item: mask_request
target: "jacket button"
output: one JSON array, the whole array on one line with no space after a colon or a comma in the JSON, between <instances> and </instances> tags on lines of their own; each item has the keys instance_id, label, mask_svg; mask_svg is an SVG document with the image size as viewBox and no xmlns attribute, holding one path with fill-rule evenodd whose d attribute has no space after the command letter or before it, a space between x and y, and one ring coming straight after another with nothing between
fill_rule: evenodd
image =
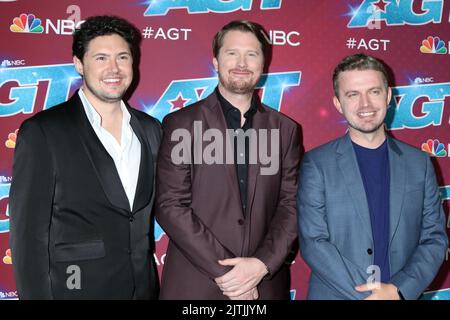
<instances>
[{"instance_id":1,"label":"jacket button","mask_svg":"<svg viewBox=\"0 0 450 320\"><path fill-rule=\"evenodd\" d=\"M134 216L131 216L129 219L130 222L133 222L134 220Z\"/></svg>"},{"instance_id":2,"label":"jacket button","mask_svg":"<svg viewBox=\"0 0 450 320\"><path fill-rule=\"evenodd\" d=\"M369 255L372 255L373 251L370 247L369 249L368 247L367 252Z\"/></svg>"},{"instance_id":3,"label":"jacket button","mask_svg":"<svg viewBox=\"0 0 450 320\"><path fill-rule=\"evenodd\" d=\"M243 225L244 224L244 220L243 219L239 219L238 222L239 225Z\"/></svg>"}]
</instances>

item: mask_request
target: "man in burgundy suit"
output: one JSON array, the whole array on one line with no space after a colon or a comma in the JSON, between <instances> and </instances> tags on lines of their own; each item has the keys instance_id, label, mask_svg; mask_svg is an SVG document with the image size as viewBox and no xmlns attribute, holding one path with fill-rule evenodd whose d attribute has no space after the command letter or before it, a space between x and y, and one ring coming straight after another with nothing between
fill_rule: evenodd
<instances>
[{"instance_id":1,"label":"man in burgundy suit","mask_svg":"<svg viewBox=\"0 0 450 320\"><path fill-rule=\"evenodd\" d=\"M170 239L162 277L160 299L289 299L290 280L288 259L297 236L296 223L296 196L298 167L301 154L299 129L296 123L280 113L260 103L254 91L263 71L270 44L261 26L248 21L232 21L216 34L213 43L213 64L219 76L219 83L214 92L203 100L169 115L164 119L163 126L164 133L158 161L156 218Z\"/></svg>"}]
</instances>

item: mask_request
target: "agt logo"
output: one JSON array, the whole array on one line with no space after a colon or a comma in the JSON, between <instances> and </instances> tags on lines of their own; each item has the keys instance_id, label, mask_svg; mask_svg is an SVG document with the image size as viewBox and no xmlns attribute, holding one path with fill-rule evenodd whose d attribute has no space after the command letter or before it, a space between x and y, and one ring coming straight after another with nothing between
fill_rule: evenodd
<instances>
[{"instance_id":1,"label":"agt logo","mask_svg":"<svg viewBox=\"0 0 450 320\"><path fill-rule=\"evenodd\" d=\"M255 0L229 0L225 1L221 0L203 0L199 1L185 0L150 0L145 3L149 4L143 16L157 16L166 15L170 9L187 9L189 14L196 14L213 12L216 13L230 13L239 10L248 11L252 9ZM258 0L261 10L280 9L281 7L282 0Z\"/></svg>"},{"instance_id":2,"label":"agt logo","mask_svg":"<svg viewBox=\"0 0 450 320\"><path fill-rule=\"evenodd\" d=\"M445 157L447 156L447 152L443 143L442 143L437 139L428 139L426 143L423 143L421 147L422 151L426 152L432 156L437 157Z\"/></svg>"},{"instance_id":3,"label":"agt logo","mask_svg":"<svg viewBox=\"0 0 450 320\"><path fill-rule=\"evenodd\" d=\"M420 12L416 12L414 9L414 0L364 0L356 10L352 8L350 15L351 19L348 24L348 28L359 28L363 27L374 28L380 28L381 21L385 22L387 26L408 25L422 25L430 23L441 23L443 14L444 0L422 0L421 3Z\"/></svg>"},{"instance_id":4,"label":"agt logo","mask_svg":"<svg viewBox=\"0 0 450 320\"><path fill-rule=\"evenodd\" d=\"M192 79L180 80L175 80L170 83L168 87L155 105L151 106L144 106L145 111L157 119L162 120L164 116L178 109L189 105L203 99L212 93L217 85L218 80L216 76L211 78ZM290 72L286 72L263 74L256 88L262 90L261 102L278 111L280 110L283 94L288 87L299 86L301 78L301 71L294 71Z\"/></svg>"},{"instance_id":5,"label":"agt logo","mask_svg":"<svg viewBox=\"0 0 450 320\"><path fill-rule=\"evenodd\" d=\"M48 65L28 67L6 68L0 70L0 90L5 87L9 91L9 95L6 101L0 99L0 117L10 116L21 113L25 114L29 114L33 113L38 90L43 87L38 85L43 82L47 82L48 86L45 98L43 110L63 102L67 100L72 82L81 78L72 64L62 64L60 65Z\"/></svg>"},{"instance_id":6,"label":"agt logo","mask_svg":"<svg viewBox=\"0 0 450 320\"><path fill-rule=\"evenodd\" d=\"M447 48L445 47L445 43L438 37L436 37L428 36L427 39L423 40L420 48L420 52L428 54L446 54L447 52Z\"/></svg>"},{"instance_id":7,"label":"agt logo","mask_svg":"<svg viewBox=\"0 0 450 320\"><path fill-rule=\"evenodd\" d=\"M446 97L450 97L450 82L445 83L433 83L415 84L408 86L392 87L393 94L393 98L388 110L385 122L388 129L393 130L408 128L409 129L418 129L430 126L438 126L442 125L445 101ZM422 101L420 106L418 102L419 98ZM424 99L429 100L424 102Z\"/></svg>"},{"instance_id":8,"label":"agt logo","mask_svg":"<svg viewBox=\"0 0 450 320\"><path fill-rule=\"evenodd\" d=\"M40 82L49 82L43 106L44 110L63 102L67 100L73 82L81 78L72 64L63 64L61 65L49 65L0 69L0 91L3 87L10 91L7 101L0 101L0 117L12 116L20 113L27 114L34 113L35 102L38 92ZM156 104L150 107L144 106L146 112L161 120L167 114L204 98L212 93L218 82L217 77L208 78L179 80L175 80L171 82ZM261 78L257 87L262 90L261 101L276 110L280 110L283 94L288 87L300 85L301 71L293 71L265 74Z\"/></svg>"},{"instance_id":9,"label":"agt logo","mask_svg":"<svg viewBox=\"0 0 450 320\"><path fill-rule=\"evenodd\" d=\"M56 20L56 23L47 18L45 21L45 30L42 24L42 20L38 18L33 14L28 14L22 13L20 16L13 19L13 23L10 27L10 31L17 33L36 33L34 34L43 33L48 34L52 32L56 34L67 35L72 35L73 31L85 21L72 20L68 19L60 19ZM78 21L77 23L74 21Z\"/></svg>"}]
</instances>

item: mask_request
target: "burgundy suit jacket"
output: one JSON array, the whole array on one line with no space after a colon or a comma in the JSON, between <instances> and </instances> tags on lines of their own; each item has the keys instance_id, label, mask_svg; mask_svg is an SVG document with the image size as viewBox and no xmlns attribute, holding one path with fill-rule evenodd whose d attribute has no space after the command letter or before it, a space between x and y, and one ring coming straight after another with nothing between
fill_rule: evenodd
<instances>
[{"instance_id":1,"label":"burgundy suit jacket","mask_svg":"<svg viewBox=\"0 0 450 320\"><path fill-rule=\"evenodd\" d=\"M213 93L205 99L166 116L163 122L163 138L158 157L156 215L158 222L170 238L162 276L160 299L227 299L213 280L229 271L231 267L219 265L218 260L236 257L258 257L271 271L258 286L260 299L289 299L290 280L289 265L286 261L297 238L296 197L299 161L301 156L299 128L295 122L278 112L259 103L253 121L253 129L279 129L279 169L274 175L261 175L260 168L266 166L258 161L248 167L247 211L244 215L241 203L235 164L204 164L194 164L192 151L190 164L174 164L171 157L173 149L180 141L170 139L174 130L183 128L190 132L192 139L188 144L194 144L194 121L201 121L203 131L213 128L221 131L225 137L226 123L217 95ZM204 148L211 142L204 142Z\"/></svg>"}]
</instances>

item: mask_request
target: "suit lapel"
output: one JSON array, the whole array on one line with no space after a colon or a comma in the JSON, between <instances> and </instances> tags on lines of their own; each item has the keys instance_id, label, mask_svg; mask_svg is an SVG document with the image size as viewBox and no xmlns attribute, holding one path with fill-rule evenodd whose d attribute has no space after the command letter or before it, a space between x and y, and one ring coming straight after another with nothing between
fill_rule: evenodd
<instances>
[{"instance_id":1,"label":"suit lapel","mask_svg":"<svg viewBox=\"0 0 450 320\"><path fill-rule=\"evenodd\" d=\"M226 130L227 128L226 121L221 108L220 103L215 92L207 97L204 104L205 108L203 108L206 121L207 128L203 128L203 130L207 130L209 128L215 128L219 130L223 133L224 140L224 156L227 155L227 152L232 152L233 164L225 164L223 165L226 171L227 175L228 182L230 187L229 189L233 196L236 202L239 206L237 207L242 208L241 204L236 169L234 162L234 150L229 139L227 139L227 134ZM243 215L242 209L241 210L242 217ZM224 158L224 162L226 161Z\"/></svg>"},{"instance_id":2,"label":"suit lapel","mask_svg":"<svg viewBox=\"0 0 450 320\"><path fill-rule=\"evenodd\" d=\"M367 199L362 179L354 150L349 135L347 134L339 140L337 148L337 160L341 175L345 185L349 191L349 195L352 199L355 210L360 217L364 228L367 234L373 239L372 234L372 230L368 205Z\"/></svg>"},{"instance_id":3,"label":"suit lapel","mask_svg":"<svg viewBox=\"0 0 450 320\"><path fill-rule=\"evenodd\" d=\"M405 161L401 151L395 142L392 138L387 138L388 140L389 155L390 177L390 195L389 216L390 230L389 243L391 243L399 222L401 214L403 202L405 183L406 176Z\"/></svg>"},{"instance_id":4,"label":"suit lapel","mask_svg":"<svg viewBox=\"0 0 450 320\"><path fill-rule=\"evenodd\" d=\"M137 212L148 204L150 200L153 188L153 174L154 168L152 156L151 147L149 143L144 130L136 117L134 116L132 111L128 108L131 115L130 123L133 130L140 142L141 146L141 156L138 179L133 207L133 213Z\"/></svg>"},{"instance_id":5,"label":"suit lapel","mask_svg":"<svg viewBox=\"0 0 450 320\"><path fill-rule=\"evenodd\" d=\"M77 91L71 98L69 101L69 106L66 110L69 117L69 122L73 122L79 135L86 152L93 166L97 176L108 200L115 206L128 211L130 210L130 205L113 160L97 136L90 123L84 111L83 106Z\"/></svg>"}]
</instances>

